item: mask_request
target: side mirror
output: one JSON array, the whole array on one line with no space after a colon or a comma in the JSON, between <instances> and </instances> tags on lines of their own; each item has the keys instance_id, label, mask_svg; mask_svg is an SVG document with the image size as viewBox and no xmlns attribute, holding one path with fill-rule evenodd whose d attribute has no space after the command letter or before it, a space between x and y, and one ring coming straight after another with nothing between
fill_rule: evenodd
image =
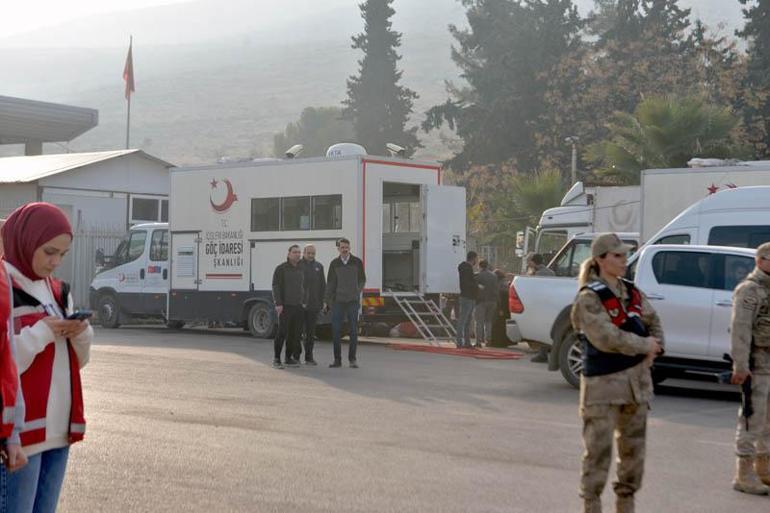
<instances>
[{"instance_id":1,"label":"side mirror","mask_svg":"<svg viewBox=\"0 0 770 513\"><path fill-rule=\"evenodd\" d=\"M104 251L101 249L97 249L95 253L95 261L96 265L100 266L104 266L105 262L105 258Z\"/></svg>"}]
</instances>

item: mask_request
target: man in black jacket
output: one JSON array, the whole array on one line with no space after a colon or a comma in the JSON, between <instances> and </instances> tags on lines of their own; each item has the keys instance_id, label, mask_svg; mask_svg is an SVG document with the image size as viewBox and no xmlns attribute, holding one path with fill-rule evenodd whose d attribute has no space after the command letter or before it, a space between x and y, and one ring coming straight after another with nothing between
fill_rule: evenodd
<instances>
[{"instance_id":1,"label":"man in black jacket","mask_svg":"<svg viewBox=\"0 0 770 513\"><path fill-rule=\"evenodd\" d=\"M293 245L289 248L286 262L277 266L274 272L272 284L274 305L279 318L279 325L274 342L274 367L283 368L281 361L281 353L285 337L286 341L286 365L290 367L297 367L299 363L293 356L299 353L298 345L302 327L304 307L307 303L307 291L304 280L304 274L299 262L302 254L298 245Z\"/></svg>"},{"instance_id":2,"label":"man in black jacket","mask_svg":"<svg viewBox=\"0 0 770 513\"><path fill-rule=\"evenodd\" d=\"M326 286L326 282L323 265L319 262L315 260L316 252L315 245L309 244L304 247L303 256L300 265L304 274L304 281L308 297L304 312L303 326L304 336L305 364L313 366L317 365L313 356L313 351L316 325L320 311L323 306ZM299 360L299 355L295 355L295 359Z\"/></svg>"},{"instance_id":3,"label":"man in black jacket","mask_svg":"<svg viewBox=\"0 0 770 513\"><path fill-rule=\"evenodd\" d=\"M326 291L326 308L331 307L332 315L334 362L329 366L334 368L341 367L341 333L343 322L347 319L350 331L349 362L351 368L358 368L356 354L357 342L358 317L360 309L360 300L366 280L363 263L360 259L350 254L350 243L348 239L343 238L338 241L339 256L330 263Z\"/></svg>"},{"instance_id":4,"label":"man in black jacket","mask_svg":"<svg viewBox=\"0 0 770 513\"><path fill-rule=\"evenodd\" d=\"M478 285L475 279L474 272L474 268L478 262L478 257L477 253L473 251L468 251L466 260L458 265L458 269L460 289L460 295L458 303L458 309L456 313L457 325L456 331L457 335L456 344L458 348L471 348L470 335L470 330L475 304L478 294Z\"/></svg>"}]
</instances>

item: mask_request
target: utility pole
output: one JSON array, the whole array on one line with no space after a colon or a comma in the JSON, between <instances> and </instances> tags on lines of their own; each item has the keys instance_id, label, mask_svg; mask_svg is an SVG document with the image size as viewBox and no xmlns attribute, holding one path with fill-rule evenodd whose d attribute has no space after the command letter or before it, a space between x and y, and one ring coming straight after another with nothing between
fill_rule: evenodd
<instances>
[{"instance_id":1,"label":"utility pole","mask_svg":"<svg viewBox=\"0 0 770 513\"><path fill-rule=\"evenodd\" d=\"M571 145L572 150L571 157L571 179L570 186L575 184L577 180L577 144L579 141L579 136L570 136L565 138L565 142Z\"/></svg>"}]
</instances>

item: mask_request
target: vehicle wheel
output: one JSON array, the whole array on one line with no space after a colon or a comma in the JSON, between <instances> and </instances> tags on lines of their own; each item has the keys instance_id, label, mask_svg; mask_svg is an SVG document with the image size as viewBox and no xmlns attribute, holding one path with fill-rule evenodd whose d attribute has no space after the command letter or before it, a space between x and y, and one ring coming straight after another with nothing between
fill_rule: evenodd
<instances>
[{"instance_id":1,"label":"vehicle wheel","mask_svg":"<svg viewBox=\"0 0 770 513\"><path fill-rule=\"evenodd\" d=\"M267 303L259 302L251 306L247 319L247 325L251 335L257 338L270 338L274 336L276 325L277 325L275 312Z\"/></svg>"},{"instance_id":2,"label":"vehicle wheel","mask_svg":"<svg viewBox=\"0 0 770 513\"><path fill-rule=\"evenodd\" d=\"M167 320L166 322L166 326L170 329L175 330L179 330L183 328L185 324L185 321L177 320Z\"/></svg>"},{"instance_id":3,"label":"vehicle wheel","mask_svg":"<svg viewBox=\"0 0 770 513\"><path fill-rule=\"evenodd\" d=\"M118 328L120 325L119 305L116 297L110 294L108 294L100 297L98 304L98 310L99 320L102 327L111 329Z\"/></svg>"},{"instance_id":4,"label":"vehicle wheel","mask_svg":"<svg viewBox=\"0 0 770 513\"><path fill-rule=\"evenodd\" d=\"M582 358L583 354L582 346L576 334L573 330L569 330L565 335L560 347L559 358L559 364L561 372L567 382L576 388L580 387L580 376L582 372L583 364Z\"/></svg>"}]
</instances>

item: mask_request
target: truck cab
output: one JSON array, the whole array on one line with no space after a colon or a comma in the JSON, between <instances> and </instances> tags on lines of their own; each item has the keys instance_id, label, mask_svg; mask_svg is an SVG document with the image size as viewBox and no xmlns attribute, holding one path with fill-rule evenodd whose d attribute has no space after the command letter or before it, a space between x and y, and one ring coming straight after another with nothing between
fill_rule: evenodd
<instances>
[{"instance_id":1,"label":"truck cab","mask_svg":"<svg viewBox=\"0 0 770 513\"><path fill-rule=\"evenodd\" d=\"M554 272L556 276L574 278L578 276L580 267L583 261L587 259L591 254L591 244L594 238L598 236L598 233L581 233L576 235L572 238L560 249L549 263L548 267ZM621 240L632 247L631 254L635 253L639 246L639 233L628 232L630 233L617 233Z\"/></svg>"},{"instance_id":2,"label":"truck cab","mask_svg":"<svg viewBox=\"0 0 770 513\"><path fill-rule=\"evenodd\" d=\"M165 318L169 283L169 232L167 223L149 223L134 225L111 256L104 256L97 252L97 264L100 269L90 285L90 307L97 313L102 326L110 328L115 328L132 317Z\"/></svg>"}]
</instances>

